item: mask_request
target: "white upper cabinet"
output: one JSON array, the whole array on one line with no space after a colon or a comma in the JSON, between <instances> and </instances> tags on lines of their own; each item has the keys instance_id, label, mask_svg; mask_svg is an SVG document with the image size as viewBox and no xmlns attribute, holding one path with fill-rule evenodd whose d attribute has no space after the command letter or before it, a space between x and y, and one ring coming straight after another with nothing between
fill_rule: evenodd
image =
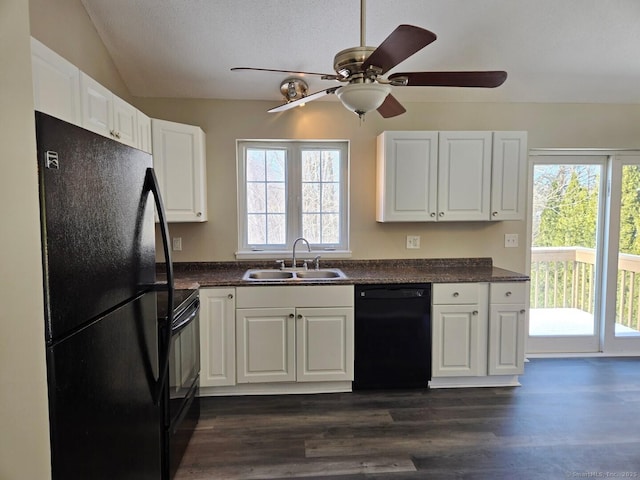
<instances>
[{"instance_id":1,"label":"white upper cabinet","mask_svg":"<svg viewBox=\"0 0 640 480\"><path fill-rule=\"evenodd\" d=\"M152 119L152 134L154 165L167 215L168 222L203 222L207 220L206 171L205 146L205 134L199 127L156 119Z\"/></svg>"},{"instance_id":2,"label":"white upper cabinet","mask_svg":"<svg viewBox=\"0 0 640 480\"><path fill-rule=\"evenodd\" d=\"M138 143L138 148L148 153L152 153L152 144L151 121L150 117L138 110L136 112L137 127L138 131L137 137Z\"/></svg>"},{"instance_id":3,"label":"white upper cabinet","mask_svg":"<svg viewBox=\"0 0 640 480\"><path fill-rule=\"evenodd\" d=\"M480 221L489 219L489 213L491 181L491 164L492 136L491 132L480 132L476 131L468 132L439 132L438 191L438 221Z\"/></svg>"},{"instance_id":4,"label":"white upper cabinet","mask_svg":"<svg viewBox=\"0 0 640 480\"><path fill-rule=\"evenodd\" d=\"M79 125L81 121L80 72L78 68L50 49L32 37L31 42L33 86L35 109L73 124Z\"/></svg>"},{"instance_id":5,"label":"white upper cabinet","mask_svg":"<svg viewBox=\"0 0 640 480\"><path fill-rule=\"evenodd\" d=\"M438 133L426 131L396 131L383 133L377 137L377 199L376 220L380 222L403 221L435 221L437 209L437 173L438 151Z\"/></svg>"},{"instance_id":6,"label":"white upper cabinet","mask_svg":"<svg viewBox=\"0 0 640 480\"><path fill-rule=\"evenodd\" d=\"M80 79L82 102L82 126L87 129L99 134L115 139L130 146L138 147L137 137L138 131L136 113L137 109L115 95L109 90L87 75L81 72Z\"/></svg>"},{"instance_id":7,"label":"white upper cabinet","mask_svg":"<svg viewBox=\"0 0 640 480\"><path fill-rule=\"evenodd\" d=\"M386 131L377 137L377 198L376 221L383 222L467 221L520 220L524 219L524 208L526 181L526 132L450 131L435 132L429 131Z\"/></svg>"},{"instance_id":8,"label":"white upper cabinet","mask_svg":"<svg viewBox=\"0 0 640 480\"><path fill-rule=\"evenodd\" d=\"M524 207L527 173L527 133L515 131L501 131L493 133L492 177L491 206L491 220L524 220Z\"/></svg>"},{"instance_id":9,"label":"white upper cabinet","mask_svg":"<svg viewBox=\"0 0 640 480\"><path fill-rule=\"evenodd\" d=\"M31 41L33 88L35 109L144 151L151 153L151 126L149 117L116 95L40 42L32 37Z\"/></svg>"}]
</instances>

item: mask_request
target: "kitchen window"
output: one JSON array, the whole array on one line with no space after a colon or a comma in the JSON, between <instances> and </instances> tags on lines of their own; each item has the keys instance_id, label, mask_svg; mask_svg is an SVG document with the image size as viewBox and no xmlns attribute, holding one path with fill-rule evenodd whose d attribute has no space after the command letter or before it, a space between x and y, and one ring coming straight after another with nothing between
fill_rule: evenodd
<instances>
[{"instance_id":1,"label":"kitchen window","mask_svg":"<svg viewBox=\"0 0 640 480\"><path fill-rule=\"evenodd\" d=\"M307 239L313 251L320 252L323 257L349 256L348 227L348 141L238 141L238 173L239 247L236 256L240 258L273 258L290 254L293 242L299 237Z\"/></svg>"}]
</instances>

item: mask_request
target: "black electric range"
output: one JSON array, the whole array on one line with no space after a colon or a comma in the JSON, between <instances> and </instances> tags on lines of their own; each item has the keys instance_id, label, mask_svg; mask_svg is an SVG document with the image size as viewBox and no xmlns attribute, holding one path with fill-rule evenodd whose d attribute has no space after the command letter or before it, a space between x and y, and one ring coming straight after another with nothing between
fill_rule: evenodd
<instances>
[{"instance_id":1,"label":"black electric range","mask_svg":"<svg viewBox=\"0 0 640 480\"><path fill-rule=\"evenodd\" d=\"M171 327L171 339L168 376L163 397L163 457L162 480L170 480L174 476L186 448L199 419L200 411L198 391L200 364L199 309L199 291L191 290L174 290L174 316ZM158 292L158 317L161 328L166 328L167 310L167 292ZM160 338L166 338L161 331Z\"/></svg>"}]
</instances>

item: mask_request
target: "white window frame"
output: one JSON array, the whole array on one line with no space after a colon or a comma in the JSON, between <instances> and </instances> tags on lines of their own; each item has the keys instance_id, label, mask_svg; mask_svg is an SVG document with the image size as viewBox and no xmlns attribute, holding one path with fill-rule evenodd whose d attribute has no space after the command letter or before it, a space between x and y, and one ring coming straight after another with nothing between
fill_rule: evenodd
<instances>
[{"instance_id":1,"label":"white window frame","mask_svg":"<svg viewBox=\"0 0 640 480\"><path fill-rule=\"evenodd\" d=\"M320 254L322 258L347 258L352 256L349 247L349 219L350 177L349 140L237 140L237 172L238 242L237 259L289 259L292 253L292 242L302 235L300 204L301 192L301 151L312 149L325 149L340 150L341 160L340 221L340 244L328 246L310 243L314 256ZM287 224L287 241L283 248L273 247L263 245L257 246L249 245L247 241L246 168L246 151L251 148L282 149L286 151ZM298 249L302 259L309 256L306 248L303 244Z\"/></svg>"}]
</instances>

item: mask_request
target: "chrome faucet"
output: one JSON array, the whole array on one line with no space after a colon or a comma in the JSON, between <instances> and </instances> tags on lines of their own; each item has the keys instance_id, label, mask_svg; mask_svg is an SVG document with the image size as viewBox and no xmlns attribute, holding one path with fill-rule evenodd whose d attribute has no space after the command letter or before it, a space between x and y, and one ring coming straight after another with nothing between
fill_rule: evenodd
<instances>
[{"instance_id":1,"label":"chrome faucet","mask_svg":"<svg viewBox=\"0 0 640 480\"><path fill-rule=\"evenodd\" d=\"M308 251L311 252L311 249L309 243L305 238L301 237L300 237L295 240L293 244L292 259L292 268L296 268L297 267L296 262L296 247L298 242L301 241L305 242L307 245Z\"/></svg>"}]
</instances>

